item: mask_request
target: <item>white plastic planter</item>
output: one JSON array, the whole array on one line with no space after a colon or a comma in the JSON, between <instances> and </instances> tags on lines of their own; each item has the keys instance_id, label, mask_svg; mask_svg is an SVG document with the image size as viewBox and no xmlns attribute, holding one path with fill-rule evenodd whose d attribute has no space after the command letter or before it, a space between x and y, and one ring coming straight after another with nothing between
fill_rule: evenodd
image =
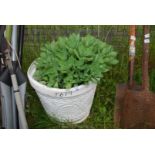
<instances>
[{"instance_id":1,"label":"white plastic planter","mask_svg":"<svg viewBox=\"0 0 155 155\"><path fill-rule=\"evenodd\" d=\"M51 88L47 86L40 83L33 78L33 74L35 73L36 69L35 63L33 62L29 68L28 71L28 77L31 85L35 90L38 95L43 106L48 115L52 117L54 117L60 121L63 122L79 123L83 121L88 117L93 101L96 88L96 84L90 83L92 84L86 85L80 85L80 86L69 89L65 89Z\"/></svg>"}]
</instances>

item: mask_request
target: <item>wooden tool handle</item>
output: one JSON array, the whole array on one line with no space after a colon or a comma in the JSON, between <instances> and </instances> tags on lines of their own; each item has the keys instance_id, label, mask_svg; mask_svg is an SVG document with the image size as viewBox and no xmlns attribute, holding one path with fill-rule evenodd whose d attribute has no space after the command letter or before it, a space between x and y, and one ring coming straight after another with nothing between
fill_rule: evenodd
<instances>
[{"instance_id":1,"label":"wooden tool handle","mask_svg":"<svg viewBox=\"0 0 155 155\"><path fill-rule=\"evenodd\" d=\"M133 84L134 70L135 55L135 50L136 50L135 46L136 36L136 27L135 25L131 25L130 28L129 37L130 35L129 44L129 81L128 79L129 88L133 88Z\"/></svg>"},{"instance_id":2,"label":"wooden tool handle","mask_svg":"<svg viewBox=\"0 0 155 155\"><path fill-rule=\"evenodd\" d=\"M143 40L143 51L142 66L142 88L145 90L149 90L149 80L148 67L149 55L149 51L150 35L150 27L149 25L145 25L144 27L143 25L143 35L144 33Z\"/></svg>"}]
</instances>

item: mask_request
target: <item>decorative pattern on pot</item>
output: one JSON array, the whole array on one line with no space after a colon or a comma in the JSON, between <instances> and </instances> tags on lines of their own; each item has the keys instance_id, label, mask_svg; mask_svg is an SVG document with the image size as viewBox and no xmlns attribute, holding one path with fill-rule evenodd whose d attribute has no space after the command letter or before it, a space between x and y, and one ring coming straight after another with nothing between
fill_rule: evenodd
<instances>
[{"instance_id":1,"label":"decorative pattern on pot","mask_svg":"<svg viewBox=\"0 0 155 155\"><path fill-rule=\"evenodd\" d=\"M31 85L35 90L38 95L43 106L45 110L49 116L57 118L59 121L66 122L79 123L85 120L88 116L92 105L95 92L96 88L96 84L90 83L92 84L87 85L83 85L69 89L63 89L51 88L44 85L40 83L33 78L33 74L35 73L36 67L34 61L29 68L28 71L28 77Z\"/></svg>"}]
</instances>

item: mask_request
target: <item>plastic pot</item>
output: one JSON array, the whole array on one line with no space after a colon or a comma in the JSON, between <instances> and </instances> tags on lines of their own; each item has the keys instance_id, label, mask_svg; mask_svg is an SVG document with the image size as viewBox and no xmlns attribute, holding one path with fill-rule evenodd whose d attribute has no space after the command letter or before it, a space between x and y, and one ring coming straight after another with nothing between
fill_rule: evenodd
<instances>
[{"instance_id":1,"label":"plastic pot","mask_svg":"<svg viewBox=\"0 0 155 155\"><path fill-rule=\"evenodd\" d=\"M91 83L87 85L82 85L68 89L64 89L52 88L42 84L34 79L33 76L36 70L36 67L34 61L30 66L27 73L31 86L34 88L44 108L48 115L57 119L62 122L80 123L85 120L88 116L90 112L92 105L96 88L96 84Z\"/></svg>"}]
</instances>

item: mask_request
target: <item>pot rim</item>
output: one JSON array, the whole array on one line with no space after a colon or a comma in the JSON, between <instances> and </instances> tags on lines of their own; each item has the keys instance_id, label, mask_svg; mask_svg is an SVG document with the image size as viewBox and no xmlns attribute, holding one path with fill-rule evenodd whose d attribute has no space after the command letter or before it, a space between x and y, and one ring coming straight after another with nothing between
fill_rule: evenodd
<instances>
[{"instance_id":1,"label":"pot rim","mask_svg":"<svg viewBox=\"0 0 155 155\"><path fill-rule=\"evenodd\" d=\"M97 84L90 82L88 83L90 84L85 84L84 86L84 84L70 88L71 89L64 89L58 88L48 87L48 86L41 83L34 79L33 76L36 70L36 67L35 62L37 61L33 61L28 69L27 74L29 80L32 85L33 82L33 86L36 85L41 88L44 89L46 89L48 91L59 92L59 93L63 92L61 93L66 92L73 92L78 91L82 89L90 87L92 85L96 86Z\"/></svg>"}]
</instances>

